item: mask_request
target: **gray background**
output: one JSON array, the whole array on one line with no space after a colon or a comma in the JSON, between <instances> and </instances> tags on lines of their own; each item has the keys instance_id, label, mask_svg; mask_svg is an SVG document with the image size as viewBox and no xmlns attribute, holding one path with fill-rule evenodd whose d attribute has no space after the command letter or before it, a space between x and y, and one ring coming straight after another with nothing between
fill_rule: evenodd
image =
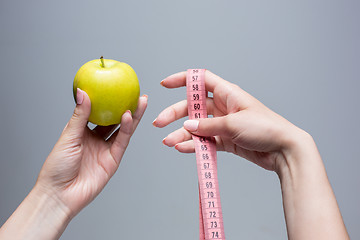
<instances>
[{"instance_id":1,"label":"gray background","mask_svg":"<svg viewBox=\"0 0 360 240\"><path fill-rule=\"evenodd\" d=\"M73 111L72 81L79 67L86 62L102 56L129 63L137 72L141 86L141 93L149 94L149 105L143 120L134 136L117 173L99 196L72 221L64 233L61 239L198 239L198 199L196 169L193 155L181 154L162 145L161 140L171 131L182 125L182 120L163 129L155 129L151 123L163 108L185 97L185 89L166 90L158 84L167 75L190 68L206 68L228 80L237 84L290 121L312 134L318 145L350 235L354 239L360 238L359 140L360 130L359 123L360 1L352 1L217 1L144 1L33 1L1 0L0 5L0 179L0 224L1 226L32 188L43 163ZM286 233L279 182L276 174L262 169L247 161L226 153L218 153L219 177L227 239L286 239Z\"/></svg>"}]
</instances>

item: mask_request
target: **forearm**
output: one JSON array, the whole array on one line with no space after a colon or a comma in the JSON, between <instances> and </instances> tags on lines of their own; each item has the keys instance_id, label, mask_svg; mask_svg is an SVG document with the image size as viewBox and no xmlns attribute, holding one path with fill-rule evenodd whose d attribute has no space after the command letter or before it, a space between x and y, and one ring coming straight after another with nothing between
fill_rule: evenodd
<instances>
[{"instance_id":1,"label":"forearm","mask_svg":"<svg viewBox=\"0 0 360 240\"><path fill-rule=\"evenodd\" d=\"M287 226L289 239L317 239L315 240L324 239L328 240L335 239L349 239L342 217L324 167L321 157L313 140L308 134L301 136L301 146L295 143L290 150L284 152L285 162L278 173L281 183L285 215Z\"/></svg>"},{"instance_id":2,"label":"forearm","mask_svg":"<svg viewBox=\"0 0 360 240\"><path fill-rule=\"evenodd\" d=\"M55 197L45 193L38 188L35 187L28 195L11 216L1 228L0 231L0 239L35 239L39 240L44 239L58 239L64 231L70 220L68 211L64 205L57 199Z\"/></svg>"}]
</instances>

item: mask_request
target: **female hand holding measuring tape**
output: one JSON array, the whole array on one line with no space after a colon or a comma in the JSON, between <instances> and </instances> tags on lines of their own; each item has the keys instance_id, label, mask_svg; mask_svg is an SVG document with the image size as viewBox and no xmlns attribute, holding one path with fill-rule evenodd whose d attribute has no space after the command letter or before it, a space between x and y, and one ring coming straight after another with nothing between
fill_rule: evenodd
<instances>
[{"instance_id":1,"label":"female hand holding measuring tape","mask_svg":"<svg viewBox=\"0 0 360 240\"><path fill-rule=\"evenodd\" d=\"M275 171L279 177L281 184L289 239L349 239L333 192L327 177L323 163L313 139L309 134L295 126L285 119L269 109L256 99L237 86L222 79L209 71L205 72L205 83L207 91L212 92L214 97L207 99L207 111L214 118L184 121L184 127L169 134L163 141L166 146L175 147L178 151L186 153L194 152L194 145L191 139L191 133L200 136L215 136L217 150L230 152L245 158L268 170ZM173 105L162 111L152 124L157 127L163 127L187 115L187 101L185 100ZM166 77L161 83L164 87L171 88L186 86L186 71Z\"/></svg>"}]
</instances>

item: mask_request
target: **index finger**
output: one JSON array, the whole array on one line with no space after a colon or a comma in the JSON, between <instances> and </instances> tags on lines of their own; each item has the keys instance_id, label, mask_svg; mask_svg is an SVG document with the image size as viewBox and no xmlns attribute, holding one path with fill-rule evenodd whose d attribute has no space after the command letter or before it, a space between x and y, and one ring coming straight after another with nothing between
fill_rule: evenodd
<instances>
[{"instance_id":1,"label":"index finger","mask_svg":"<svg viewBox=\"0 0 360 240\"><path fill-rule=\"evenodd\" d=\"M176 73L167 77L159 83L163 86L167 88L176 88L186 86L186 77L187 73L188 72L184 71L182 72ZM205 74L205 86L207 91L213 92L216 86L220 84L228 83L230 83L206 69Z\"/></svg>"}]
</instances>

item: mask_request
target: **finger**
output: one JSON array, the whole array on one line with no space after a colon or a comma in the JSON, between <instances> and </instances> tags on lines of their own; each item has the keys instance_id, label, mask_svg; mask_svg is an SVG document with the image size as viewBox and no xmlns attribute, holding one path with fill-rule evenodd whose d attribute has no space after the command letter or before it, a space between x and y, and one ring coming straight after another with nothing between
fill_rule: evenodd
<instances>
[{"instance_id":1,"label":"finger","mask_svg":"<svg viewBox=\"0 0 360 240\"><path fill-rule=\"evenodd\" d=\"M195 152L195 148L193 140L190 140L186 141L179 143L175 145L175 149L182 153L193 153Z\"/></svg>"},{"instance_id":2,"label":"finger","mask_svg":"<svg viewBox=\"0 0 360 240\"><path fill-rule=\"evenodd\" d=\"M227 85L231 84L231 83L227 81L220 77L208 70L206 70L205 73L205 82L206 90L212 92L214 92L214 89L218 86L223 85Z\"/></svg>"},{"instance_id":3,"label":"finger","mask_svg":"<svg viewBox=\"0 0 360 240\"><path fill-rule=\"evenodd\" d=\"M111 144L110 151L110 152L114 159L118 166L124 153L127 147L133 132L133 120L130 111L126 111L123 115L121 120L121 124L119 129L116 133L111 136L109 140Z\"/></svg>"},{"instance_id":4,"label":"finger","mask_svg":"<svg viewBox=\"0 0 360 240\"><path fill-rule=\"evenodd\" d=\"M183 128L181 128L171 133L165 138L163 140L163 144L168 146L171 147L172 147L181 142L186 141L191 139L192 135L188 131Z\"/></svg>"},{"instance_id":5,"label":"finger","mask_svg":"<svg viewBox=\"0 0 360 240\"><path fill-rule=\"evenodd\" d=\"M108 138L109 142L112 143L117 138L115 137L113 138L109 137L115 134L116 135L118 131L118 128L115 132L114 130L120 126L118 125L112 125L110 126L99 126L95 127L93 131L106 140ZM133 119L133 128L132 132L134 132L144 113L146 109L148 96L147 95L143 95L140 99L139 97L137 110L135 112L132 117Z\"/></svg>"},{"instance_id":6,"label":"finger","mask_svg":"<svg viewBox=\"0 0 360 240\"><path fill-rule=\"evenodd\" d=\"M153 125L160 128L164 127L171 123L188 115L188 111L187 100L183 100L170 106L163 110L153 122ZM206 101L206 105L207 111L209 115L213 115L216 111L216 107L212 98L207 98Z\"/></svg>"},{"instance_id":7,"label":"finger","mask_svg":"<svg viewBox=\"0 0 360 240\"><path fill-rule=\"evenodd\" d=\"M143 95L143 96L139 98L138 102L138 106L134 114L133 115L133 132L134 132L142 117L147 107L148 101L148 97L147 95Z\"/></svg>"},{"instance_id":8,"label":"finger","mask_svg":"<svg viewBox=\"0 0 360 240\"><path fill-rule=\"evenodd\" d=\"M163 86L167 88L176 88L186 86L186 78L187 72L186 71L182 72L176 73L167 77L159 83ZM213 92L216 86L219 85L225 84L229 84L229 82L216 75L208 70L206 70L205 73L205 86L207 91Z\"/></svg>"},{"instance_id":9,"label":"finger","mask_svg":"<svg viewBox=\"0 0 360 240\"><path fill-rule=\"evenodd\" d=\"M230 115L226 115L221 117L207 118L195 120L188 120L184 122L184 128L193 134L201 136L215 136L228 137L232 137L236 132L234 128L237 124L233 122L230 122L228 116Z\"/></svg>"},{"instance_id":10,"label":"finger","mask_svg":"<svg viewBox=\"0 0 360 240\"><path fill-rule=\"evenodd\" d=\"M156 127L162 128L175 121L188 115L187 106L187 100L183 100L170 106L163 110L153 122L153 125Z\"/></svg>"},{"instance_id":11,"label":"finger","mask_svg":"<svg viewBox=\"0 0 360 240\"><path fill-rule=\"evenodd\" d=\"M182 153L194 153L195 151L195 147L194 143L192 139L189 140L180 142L175 145L175 149ZM220 137L216 136L215 138L216 148L217 151L224 151L224 146L223 142Z\"/></svg>"},{"instance_id":12,"label":"finger","mask_svg":"<svg viewBox=\"0 0 360 240\"><path fill-rule=\"evenodd\" d=\"M117 124L113 125L105 126L96 126L92 131L105 140L110 136L119 125Z\"/></svg>"},{"instance_id":13,"label":"finger","mask_svg":"<svg viewBox=\"0 0 360 240\"><path fill-rule=\"evenodd\" d=\"M179 72L171 75L167 77L159 83L163 86L167 88L176 88L186 86L186 74L188 74L184 71L185 72Z\"/></svg>"},{"instance_id":14,"label":"finger","mask_svg":"<svg viewBox=\"0 0 360 240\"><path fill-rule=\"evenodd\" d=\"M223 138L222 138L219 136L214 136L216 145L216 150L219 151L225 151L225 147L224 143Z\"/></svg>"},{"instance_id":15,"label":"finger","mask_svg":"<svg viewBox=\"0 0 360 240\"><path fill-rule=\"evenodd\" d=\"M91 102L89 97L86 92L78 88L76 94L76 100L77 104L74 110L74 112L64 131L64 133L70 133L79 138L83 136L84 131L87 126L88 119L90 115L91 109Z\"/></svg>"}]
</instances>

